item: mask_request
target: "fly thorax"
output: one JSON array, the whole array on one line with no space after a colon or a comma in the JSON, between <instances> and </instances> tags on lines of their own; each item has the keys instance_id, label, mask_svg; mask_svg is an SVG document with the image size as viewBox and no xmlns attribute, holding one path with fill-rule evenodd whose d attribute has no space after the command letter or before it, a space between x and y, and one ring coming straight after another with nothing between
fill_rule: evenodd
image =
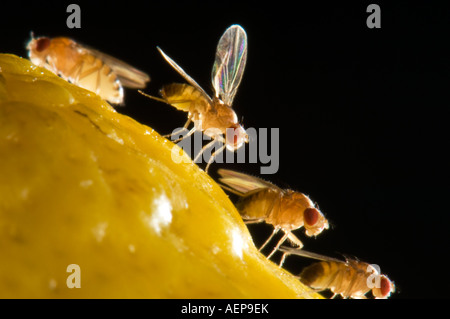
<instances>
[{"instance_id":1,"label":"fly thorax","mask_svg":"<svg viewBox=\"0 0 450 319\"><path fill-rule=\"evenodd\" d=\"M294 230L302 227L304 223L303 218L303 212L305 208L304 206L300 205L290 193L292 191L288 191L288 193L283 196L280 203L280 208L276 215L277 222L282 228L290 230Z\"/></svg>"},{"instance_id":2,"label":"fly thorax","mask_svg":"<svg viewBox=\"0 0 450 319\"><path fill-rule=\"evenodd\" d=\"M224 135L227 128L232 126L237 123L237 117L234 111L229 106L225 104L218 98L214 98L213 102L211 107L207 109L204 115L205 127L214 127L221 130Z\"/></svg>"}]
</instances>

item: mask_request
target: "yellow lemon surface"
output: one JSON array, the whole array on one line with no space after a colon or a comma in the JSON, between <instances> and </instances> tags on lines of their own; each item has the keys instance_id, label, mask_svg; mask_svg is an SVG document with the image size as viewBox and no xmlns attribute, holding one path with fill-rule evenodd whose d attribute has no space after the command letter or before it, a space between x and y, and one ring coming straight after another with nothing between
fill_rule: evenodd
<instances>
[{"instance_id":1,"label":"yellow lemon surface","mask_svg":"<svg viewBox=\"0 0 450 319\"><path fill-rule=\"evenodd\" d=\"M111 106L93 93L68 83L50 72L33 65L27 60L12 55L0 54L0 298L316 298L320 297L301 284L295 277L268 260L258 252L247 229L235 207L220 187L174 144L150 128L116 112ZM181 154L183 160L180 164L171 159L173 150Z\"/></svg>"}]
</instances>

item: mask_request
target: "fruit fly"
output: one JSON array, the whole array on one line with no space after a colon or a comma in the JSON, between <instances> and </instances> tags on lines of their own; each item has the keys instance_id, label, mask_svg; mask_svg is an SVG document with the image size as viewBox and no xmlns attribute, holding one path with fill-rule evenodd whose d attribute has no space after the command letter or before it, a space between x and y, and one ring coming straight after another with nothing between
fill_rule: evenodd
<instances>
[{"instance_id":1,"label":"fruit fly","mask_svg":"<svg viewBox=\"0 0 450 319\"><path fill-rule=\"evenodd\" d=\"M212 142L208 143L194 159L195 162L206 149L212 146L218 139L223 145L212 154L205 169L206 173L215 156L227 148L231 151L235 151L248 142L248 136L245 130L239 122L236 114L231 106L242 78L246 63L247 55L247 37L243 28L238 25L231 25L220 38L217 48L212 71L212 83L214 90L214 97L212 98L177 64L158 47L159 51L167 62L190 84L176 83L164 86L160 92L162 99L148 95L140 91L145 96L171 105L180 110L188 113L188 120L182 129L187 129L192 121L195 125L189 132L178 141L191 135L196 131L201 131L212 139ZM179 130L168 136L173 136L183 130Z\"/></svg>"},{"instance_id":2,"label":"fruit fly","mask_svg":"<svg viewBox=\"0 0 450 319\"><path fill-rule=\"evenodd\" d=\"M122 86L136 89L145 88L146 84L150 79L148 75L117 59L93 49L85 47L68 38L64 37L51 38L45 37L34 38L32 34L32 38L26 47L29 51L29 58L34 64L45 68L60 76L64 79L78 86L96 93L103 99L115 104L122 104L124 95Z\"/></svg>"},{"instance_id":3,"label":"fruit fly","mask_svg":"<svg viewBox=\"0 0 450 319\"><path fill-rule=\"evenodd\" d=\"M291 231L304 227L307 236L316 236L329 227L328 222L324 216L314 204L307 195L288 189L282 189L275 185L262 179L234 171L219 168L218 173L220 176L219 181L224 184L223 188L241 197L236 205L237 208L246 223L256 223L265 222L274 226L273 233L260 248L260 251L264 248L278 231L282 230L285 234L279 241L268 257L269 258L275 253L283 242L288 239L301 249L304 245Z\"/></svg>"},{"instance_id":4,"label":"fruit fly","mask_svg":"<svg viewBox=\"0 0 450 319\"><path fill-rule=\"evenodd\" d=\"M315 259L322 261L310 265L303 269L299 276L300 281L311 288L318 290L324 290L329 289L334 293L333 298L339 295L344 298L367 299L366 295L370 290L375 299L384 299L389 297L391 293L395 291L395 284L386 276L379 273L376 266L358 260L353 258L346 257L345 261L302 250L286 247L281 247L280 251L284 252L283 259L287 255L292 254Z\"/></svg>"}]
</instances>

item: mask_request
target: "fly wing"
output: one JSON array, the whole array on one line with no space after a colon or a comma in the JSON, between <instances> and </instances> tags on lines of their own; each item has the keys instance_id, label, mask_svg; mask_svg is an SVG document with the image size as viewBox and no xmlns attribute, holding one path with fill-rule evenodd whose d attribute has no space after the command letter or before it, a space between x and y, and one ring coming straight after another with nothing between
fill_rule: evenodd
<instances>
[{"instance_id":1,"label":"fly wing","mask_svg":"<svg viewBox=\"0 0 450 319\"><path fill-rule=\"evenodd\" d=\"M329 261L334 262L345 263L344 261L334 258L315 253L301 249L283 246L282 246L278 249L281 251L288 254L289 255L295 255L309 258L324 261Z\"/></svg>"},{"instance_id":2,"label":"fly wing","mask_svg":"<svg viewBox=\"0 0 450 319\"><path fill-rule=\"evenodd\" d=\"M218 173L220 176L219 181L240 193L244 195L250 192L260 189L264 189L268 188L275 189L281 192L284 191L273 184L256 177L234 171L225 169L219 169Z\"/></svg>"},{"instance_id":3,"label":"fly wing","mask_svg":"<svg viewBox=\"0 0 450 319\"><path fill-rule=\"evenodd\" d=\"M108 65L117 76L122 86L134 89L140 89L145 88L147 83L150 79L149 75L116 58L91 48L86 48L91 54L102 60L104 64Z\"/></svg>"},{"instance_id":4,"label":"fly wing","mask_svg":"<svg viewBox=\"0 0 450 319\"><path fill-rule=\"evenodd\" d=\"M215 90L215 96L220 99L229 106L231 106L242 78L246 63L247 55L247 37L243 28L238 25L231 25L225 32L220 39L217 47L215 60L212 72L212 83Z\"/></svg>"},{"instance_id":5,"label":"fly wing","mask_svg":"<svg viewBox=\"0 0 450 319\"><path fill-rule=\"evenodd\" d=\"M194 87L200 92L201 92L203 96L207 99L211 105L212 101L208 94L201 88L199 84L186 73L179 65L168 56L158 47L157 48L167 62L190 84Z\"/></svg>"}]
</instances>

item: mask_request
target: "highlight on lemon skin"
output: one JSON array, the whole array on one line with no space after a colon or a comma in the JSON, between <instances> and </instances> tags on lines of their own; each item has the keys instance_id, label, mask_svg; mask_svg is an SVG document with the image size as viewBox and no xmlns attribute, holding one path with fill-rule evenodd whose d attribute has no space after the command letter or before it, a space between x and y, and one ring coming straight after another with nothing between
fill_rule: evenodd
<instances>
[{"instance_id":1,"label":"highlight on lemon skin","mask_svg":"<svg viewBox=\"0 0 450 319\"><path fill-rule=\"evenodd\" d=\"M0 298L321 298L302 284L295 277L266 259L254 246L250 235L239 214L222 189L186 155L186 159L177 164L170 159L174 144L150 128L116 112L111 106L94 93L73 85L24 59L12 55L0 54Z\"/></svg>"}]
</instances>

